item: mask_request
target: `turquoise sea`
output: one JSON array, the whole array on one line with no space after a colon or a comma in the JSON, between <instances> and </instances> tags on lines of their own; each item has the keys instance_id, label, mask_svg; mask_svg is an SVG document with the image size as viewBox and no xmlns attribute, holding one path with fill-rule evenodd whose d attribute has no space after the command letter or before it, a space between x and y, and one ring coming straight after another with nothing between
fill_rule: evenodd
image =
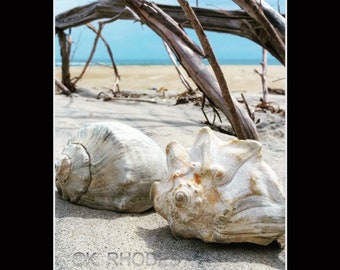
<instances>
[{"instance_id":1,"label":"turquoise sea","mask_svg":"<svg viewBox=\"0 0 340 270\"><path fill-rule=\"evenodd\" d=\"M122 65L173 65L170 59L115 59L115 63L117 66ZM260 65L262 59L218 59L219 65ZM93 59L90 64L94 66L99 65L107 65L111 66L110 60L106 59ZM70 66L84 66L86 62L86 59L77 59L71 61ZM269 58L268 57L267 62L268 65L281 65L281 63L275 59ZM57 67L61 66L61 60L55 60L55 66ZM208 64L208 60L204 60L204 63Z\"/></svg>"}]
</instances>

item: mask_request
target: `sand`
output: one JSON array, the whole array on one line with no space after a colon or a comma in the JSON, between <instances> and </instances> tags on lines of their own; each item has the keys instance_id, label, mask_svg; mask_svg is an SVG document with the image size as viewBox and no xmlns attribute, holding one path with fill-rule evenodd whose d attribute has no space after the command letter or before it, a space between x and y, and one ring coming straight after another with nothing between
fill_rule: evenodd
<instances>
[{"instance_id":1,"label":"sand","mask_svg":"<svg viewBox=\"0 0 340 270\"><path fill-rule=\"evenodd\" d=\"M55 269L285 269L286 261L286 248L280 248L275 243L265 247L251 244L227 244L205 243L198 239L186 240L177 240L172 236L166 221L152 209L141 214L118 213L87 208L62 200L55 190L55 226L54 231ZM101 98L96 98L101 91L109 94L114 81L113 70L102 66L91 66L78 84L80 91L68 98L55 90L54 105L54 156L58 155L66 144L69 137L86 123L101 121L118 121L137 128L149 136L163 149L171 141L176 140L185 147L191 147L196 134L204 124L205 119L200 106L190 103L176 105L176 95L186 90L173 66L119 66L118 70L121 76L120 91L129 95L128 100L122 96L115 100L105 101ZM255 118L259 121L257 128L263 148L263 158L273 169L286 189L286 95L269 94L269 99L276 108L281 108L285 113L276 113L256 111ZM261 66L222 66L229 89L236 98L240 100L242 92L251 108L258 104L262 94L261 78L255 73L254 69L261 71ZM268 66L268 87L286 89L285 68L281 66ZM71 67L72 77L80 74L82 67ZM165 96L155 91L161 87L167 88ZM60 79L60 69L56 67L55 74ZM206 113L212 119L212 113L207 106ZM224 133L215 132L216 135L223 139ZM228 121L222 116L224 126L228 126Z\"/></svg>"},{"instance_id":2,"label":"sand","mask_svg":"<svg viewBox=\"0 0 340 270\"><path fill-rule=\"evenodd\" d=\"M187 90L180 80L177 72L174 66L168 66L119 66L118 71L121 79L119 85L120 89L125 90L141 90L164 87L179 92ZM260 76L253 71L256 70L262 73L261 66L254 66L232 65L230 66L221 66L224 75L230 92L262 93L262 86ZM105 66L89 66L83 78L76 84L80 87L92 88L104 90L111 89L114 83L114 73L113 69ZM285 89L286 79L285 67L278 65L268 66L267 75L267 82L269 87ZM71 67L71 75L76 76L80 74L84 67ZM56 68L56 76L60 78L60 68ZM194 83L186 76L192 88L195 88ZM211 68L207 69L212 72ZM186 73L181 69L182 72Z\"/></svg>"}]
</instances>

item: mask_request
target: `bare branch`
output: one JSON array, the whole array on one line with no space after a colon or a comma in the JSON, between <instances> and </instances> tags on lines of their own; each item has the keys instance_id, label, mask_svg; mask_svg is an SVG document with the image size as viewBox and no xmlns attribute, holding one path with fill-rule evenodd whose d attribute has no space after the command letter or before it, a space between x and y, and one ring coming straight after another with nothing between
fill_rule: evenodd
<instances>
[{"instance_id":1,"label":"bare branch","mask_svg":"<svg viewBox=\"0 0 340 270\"><path fill-rule=\"evenodd\" d=\"M156 5L151 2L132 0L124 0L125 3L138 15L142 22L146 24L166 42L176 56L180 63L197 86L197 88L201 90L214 105L224 113L231 123L233 117L228 106L226 106L224 99L217 81L202 61L202 49L196 50L195 48L200 48L195 44L178 24L178 23ZM247 113L235 100L234 104L238 117L242 118L242 132L240 136L243 136L248 139L258 139L256 128L254 123ZM233 96L230 97L234 100Z\"/></svg>"},{"instance_id":2,"label":"bare branch","mask_svg":"<svg viewBox=\"0 0 340 270\"><path fill-rule=\"evenodd\" d=\"M70 96L72 94L70 90L56 78L55 79L55 85L63 92L61 93L68 95L66 96Z\"/></svg>"},{"instance_id":3,"label":"bare branch","mask_svg":"<svg viewBox=\"0 0 340 270\"><path fill-rule=\"evenodd\" d=\"M170 59L174 65L179 76L181 81L183 84L187 89L190 95L194 93L194 91L187 80L186 79L184 74L183 73L179 68L175 58L174 58L173 54L170 49L168 45L163 41L164 44L170 58Z\"/></svg>"},{"instance_id":4,"label":"bare branch","mask_svg":"<svg viewBox=\"0 0 340 270\"><path fill-rule=\"evenodd\" d=\"M239 118L234 104L231 96L229 92L227 84L222 71L218 63L209 41L206 36L202 27L195 14L193 10L190 6L187 1L183 0L178 0L178 1L185 12L187 16L191 22L194 29L204 49L205 55L211 66L214 72L221 90L223 98L225 103L228 108L230 117L229 120L236 134L239 139L246 139L247 137L246 131L242 127L241 118Z\"/></svg>"},{"instance_id":5,"label":"bare branch","mask_svg":"<svg viewBox=\"0 0 340 270\"><path fill-rule=\"evenodd\" d=\"M103 28L101 24L99 24L99 29L96 36L89 58L88 58L84 67L82 71L78 77L73 78L73 84L75 85L82 77L91 61L95 52L102 28ZM91 24L87 24L88 27L93 30L94 28Z\"/></svg>"},{"instance_id":6,"label":"bare branch","mask_svg":"<svg viewBox=\"0 0 340 270\"><path fill-rule=\"evenodd\" d=\"M272 38L273 35L260 23L243 10L232 11L192 7L195 13L205 31L209 31L232 34L246 38L265 48L269 52L279 61L284 65L285 63L285 55L275 43L277 41ZM121 13L119 19L126 20L136 20L136 16L132 13L124 12L126 5L123 0L113 0L103 1L103 0L75 8L59 14L55 18L55 27L60 30L83 25L92 21L104 18L112 18ZM192 28L191 24L180 6L157 4L158 7L172 18L180 25L185 28ZM275 27L278 31L282 42L284 42L284 31L285 25L283 16L266 6L262 6L268 19Z\"/></svg>"},{"instance_id":7,"label":"bare branch","mask_svg":"<svg viewBox=\"0 0 340 270\"><path fill-rule=\"evenodd\" d=\"M281 63L285 63L285 52L284 35L278 33L269 20L264 14L263 10L263 6L260 6L256 0L232 0L237 4L243 9L252 17L258 22L261 27L267 34L267 40L263 39L263 43L262 48L263 47L271 52L273 51L277 54L273 54Z\"/></svg>"}]
</instances>

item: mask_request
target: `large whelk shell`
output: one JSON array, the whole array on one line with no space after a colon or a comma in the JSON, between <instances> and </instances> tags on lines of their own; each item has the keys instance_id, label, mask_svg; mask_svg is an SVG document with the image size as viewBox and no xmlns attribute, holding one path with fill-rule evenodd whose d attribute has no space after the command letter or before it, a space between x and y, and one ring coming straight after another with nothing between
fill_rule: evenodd
<instances>
[{"instance_id":1,"label":"large whelk shell","mask_svg":"<svg viewBox=\"0 0 340 270\"><path fill-rule=\"evenodd\" d=\"M209 127L204 127L200 131L192 148L187 150L177 142L172 142L167 145L166 150L168 169L168 176L164 179L153 184L150 192L154 205L155 210L168 221L173 236L177 238L197 238L207 242L227 243L236 242L245 242L266 245L284 236L285 230L285 197L277 176L270 166L262 160L262 146L258 141L250 140L239 140L235 137L226 135L224 142L216 136Z\"/></svg>"},{"instance_id":2,"label":"large whelk shell","mask_svg":"<svg viewBox=\"0 0 340 270\"><path fill-rule=\"evenodd\" d=\"M56 179L56 186L63 199L85 206L97 209L103 209L121 212L142 212L152 207L152 202L149 195L151 186L153 182L164 178L167 170L165 153L153 140L139 130L117 122L98 122L84 125L69 141L55 161Z\"/></svg>"}]
</instances>

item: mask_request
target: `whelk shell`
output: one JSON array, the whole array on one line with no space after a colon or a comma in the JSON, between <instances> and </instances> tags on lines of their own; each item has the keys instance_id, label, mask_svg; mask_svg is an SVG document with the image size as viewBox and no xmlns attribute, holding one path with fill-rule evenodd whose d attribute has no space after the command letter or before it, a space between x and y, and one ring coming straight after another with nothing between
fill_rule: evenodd
<instances>
[{"instance_id":1,"label":"whelk shell","mask_svg":"<svg viewBox=\"0 0 340 270\"><path fill-rule=\"evenodd\" d=\"M156 211L167 220L172 233L175 238L197 238L207 242L227 243L238 242L247 242L262 245L267 245L285 235L285 199L283 188L279 182L276 174L268 164L262 160L262 145L256 140L239 140L232 136L227 135L225 140L219 139L210 128L205 127L200 130L192 147L187 150L177 142L172 142L167 145L166 151L168 170L168 176L160 181L153 183L150 193Z\"/></svg>"},{"instance_id":2,"label":"whelk shell","mask_svg":"<svg viewBox=\"0 0 340 270\"><path fill-rule=\"evenodd\" d=\"M151 208L152 204L149 194L152 183L165 177L167 169L165 153L150 137L133 127L117 122L95 122L83 126L69 141L55 161L56 186L63 199L81 205L96 209L102 209L120 212L132 212L139 213Z\"/></svg>"}]
</instances>

